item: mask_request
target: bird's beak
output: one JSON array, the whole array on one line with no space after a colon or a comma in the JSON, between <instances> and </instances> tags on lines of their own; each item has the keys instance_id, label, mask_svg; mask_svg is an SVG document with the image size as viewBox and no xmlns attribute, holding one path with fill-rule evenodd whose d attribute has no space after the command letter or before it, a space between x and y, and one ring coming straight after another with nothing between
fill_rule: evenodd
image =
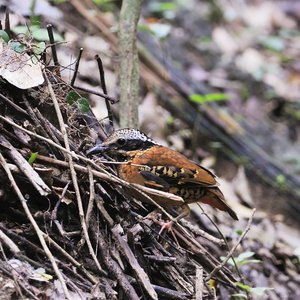
<instances>
[{"instance_id":1,"label":"bird's beak","mask_svg":"<svg viewBox=\"0 0 300 300\"><path fill-rule=\"evenodd\" d=\"M87 151L86 155L88 156L89 155L95 154L103 152L109 148L103 145L104 144L100 144Z\"/></svg>"}]
</instances>

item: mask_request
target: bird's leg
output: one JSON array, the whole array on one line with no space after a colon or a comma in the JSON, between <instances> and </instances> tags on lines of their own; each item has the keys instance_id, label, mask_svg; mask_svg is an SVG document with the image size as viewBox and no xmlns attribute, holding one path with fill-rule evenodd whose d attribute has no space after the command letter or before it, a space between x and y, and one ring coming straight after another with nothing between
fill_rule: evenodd
<instances>
[{"instance_id":1,"label":"bird's leg","mask_svg":"<svg viewBox=\"0 0 300 300\"><path fill-rule=\"evenodd\" d=\"M185 203L181 206L182 212L176 217L175 221L176 219L176 223L177 222L183 218L189 215L190 211L190 209L187 203Z\"/></svg>"},{"instance_id":2,"label":"bird's leg","mask_svg":"<svg viewBox=\"0 0 300 300\"><path fill-rule=\"evenodd\" d=\"M172 227L174 222L176 222L176 223L181 219L185 217L190 213L190 209L188 205L185 202L181 207L182 211L174 220L168 221L164 221L160 219L160 220L157 219L150 215L146 217L151 220L155 223L161 226L159 233L160 236L164 230L167 229L170 231L172 231Z\"/></svg>"}]
</instances>

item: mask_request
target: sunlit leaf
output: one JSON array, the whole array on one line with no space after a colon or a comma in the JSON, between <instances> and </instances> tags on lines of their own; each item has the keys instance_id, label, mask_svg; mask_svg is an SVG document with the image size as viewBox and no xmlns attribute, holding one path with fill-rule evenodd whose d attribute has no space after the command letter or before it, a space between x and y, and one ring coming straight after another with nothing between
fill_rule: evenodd
<instances>
[{"instance_id":1,"label":"sunlit leaf","mask_svg":"<svg viewBox=\"0 0 300 300\"><path fill-rule=\"evenodd\" d=\"M189 96L189 99L194 102L201 103L216 101L223 101L228 99L228 97L226 94L218 93L214 93L210 94L203 95L197 94L193 94Z\"/></svg>"},{"instance_id":2,"label":"sunlit leaf","mask_svg":"<svg viewBox=\"0 0 300 300\"><path fill-rule=\"evenodd\" d=\"M237 294L232 294L231 297L239 297L247 299L248 298L247 295L243 294L239 294L241 293Z\"/></svg>"},{"instance_id":3,"label":"sunlit leaf","mask_svg":"<svg viewBox=\"0 0 300 300\"><path fill-rule=\"evenodd\" d=\"M158 12L173 11L177 9L178 7L177 3L173 2L166 2L150 1L148 7L149 11L154 12Z\"/></svg>"},{"instance_id":4,"label":"sunlit leaf","mask_svg":"<svg viewBox=\"0 0 300 300\"><path fill-rule=\"evenodd\" d=\"M9 37L7 33L3 30L0 30L0 35L5 42L8 43L9 39Z\"/></svg>"},{"instance_id":5,"label":"sunlit leaf","mask_svg":"<svg viewBox=\"0 0 300 300\"><path fill-rule=\"evenodd\" d=\"M36 153L33 153L30 157L28 161L29 164L32 165L36 158L38 154L38 152L34 152Z\"/></svg>"},{"instance_id":6,"label":"sunlit leaf","mask_svg":"<svg viewBox=\"0 0 300 300\"><path fill-rule=\"evenodd\" d=\"M149 25L150 30L152 31L157 38L161 40L166 38L170 32L171 30L171 25L167 24L157 23L153 23Z\"/></svg>"},{"instance_id":7,"label":"sunlit leaf","mask_svg":"<svg viewBox=\"0 0 300 300\"><path fill-rule=\"evenodd\" d=\"M44 41L49 41L49 38L47 29L38 27L39 26L29 26L29 28L25 26L16 26L12 28L12 31L18 34L31 35L37 40ZM59 34L54 32L53 34L55 42L60 42L64 41L63 37Z\"/></svg>"},{"instance_id":8,"label":"sunlit leaf","mask_svg":"<svg viewBox=\"0 0 300 300\"><path fill-rule=\"evenodd\" d=\"M240 254L239 255L237 258L238 261L240 262L248 258L252 257L255 253L256 252L249 251L248 252L244 252Z\"/></svg>"},{"instance_id":9,"label":"sunlit leaf","mask_svg":"<svg viewBox=\"0 0 300 300\"><path fill-rule=\"evenodd\" d=\"M77 103L77 101L79 98L78 94L73 90L71 90L68 94L66 98L67 99L67 103L71 106L72 106Z\"/></svg>"},{"instance_id":10,"label":"sunlit leaf","mask_svg":"<svg viewBox=\"0 0 300 300\"><path fill-rule=\"evenodd\" d=\"M12 49L18 53L22 53L26 48L24 44L23 46L20 42L15 41L11 41L9 44L9 45Z\"/></svg>"},{"instance_id":11,"label":"sunlit leaf","mask_svg":"<svg viewBox=\"0 0 300 300\"><path fill-rule=\"evenodd\" d=\"M275 36L270 36L263 39L259 42L265 47L271 50L278 52L282 52L285 48L285 46L282 38Z\"/></svg>"},{"instance_id":12,"label":"sunlit leaf","mask_svg":"<svg viewBox=\"0 0 300 300\"><path fill-rule=\"evenodd\" d=\"M246 285L236 282L235 283L236 285L241 288L245 290L249 290L248 291L250 290L250 286Z\"/></svg>"},{"instance_id":13,"label":"sunlit leaf","mask_svg":"<svg viewBox=\"0 0 300 300\"><path fill-rule=\"evenodd\" d=\"M79 98L78 100L78 104L80 109L83 113L87 113L89 110L89 103L87 99L82 97L83 98Z\"/></svg>"},{"instance_id":14,"label":"sunlit leaf","mask_svg":"<svg viewBox=\"0 0 300 300\"><path fill-rule=\"evenodd\" d=\"M39 43L36 44L36 47L33 48L34 53L37 55L41 54L44 50L45 50L46 46L45 42L41 42Z\"/></svg>"},{"instance_id":15,"label":"sunlit leaf","mask_svg":"<svg viewBox=\"0 0 300 300\"><path fill-rule=\"evenodd\" d=\"M263 295L264 292L268 290L273 290L273 288L265 287L258 287L254 288L250 288L250 292L254 293L255 294L260 296Z\"/></svg>"}]
</instances>

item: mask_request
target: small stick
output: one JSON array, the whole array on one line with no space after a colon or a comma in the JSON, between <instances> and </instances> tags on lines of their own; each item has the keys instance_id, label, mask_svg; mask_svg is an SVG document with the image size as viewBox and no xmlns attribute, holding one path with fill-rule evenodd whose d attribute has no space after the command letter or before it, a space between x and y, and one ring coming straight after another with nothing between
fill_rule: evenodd
<instances>
[{"instance_id":1,"label":"small stick","mask_svg":"<svg viewBox=\"0 0 300 300\"><path fill-rule=\"evenodd\" d=\"M98 64L98 66L100 74L100 80L101 84L104 94L107 94L106 84L105 81L104 70L103 66L102 61L99 55L95 55L95 58ZM114 131L113 120L113 115L111 110L109 101L106 99L105 98L106 104L106 105L108 113L109 121L112 128L112 131Z\"/></svg>"},{"instance_id":2,"label":"small stick","mask_svg":"<svg viewBox=\"0 0 300 300\"><path fill-rule=\"evenodd\" d=\"M27 114L26 110L23 109L17 105L9 99L3 95L1 94L0 93L0 97L3 101L5 103L9 105L17 111L27 116L28 116L28 112Z\"/></svg>"},{"instance_id":3,"label":"small stick","mask_svg":"<svg viewBox=\"0 0 300 300\"><path fill-rule=\"evenodd\" d=\"M243 232L243 233L239 238L236 243L228 253L226 257L223 262L214 268L210 274L206 277L206 281L210 280L214 274L224 267L228 260L232 257L233 253L239 245L244 238L247 233L250 229L256 209L254 208L252 212L252 214L244 231Z\"/></svg>"},{"instance_id":4,"label":"small stick","mask_svg":"<svg viewBox=\"0 0 300 300\"><path fill-rule=\"evenodd\" d=\"M83 48L81 47L79 51L79 54L75 65L75 69L73 75L70 85L73 87L74 87L74 84L77 76L80 60L83 52Z\"/></svg>"},{"instance_id":5,"label":"small stick","mask_svg":"<svg viewBox=\"0 0 300 300\"><path fill-rule=\"evenodd\" d=\"M10 171L4 158L0 152L0 160L1 164L5 171L12 186L20 201L27 216L36 232L37 235L44 251L47 257L51 263L54 271L60 282L66 298L71 300L72 299L70 295L62 275L57 265L56 261L47 245L42 232L39 227L32 215L28 207L26 199L25 199L20 190L12 175L11 171Z\"/></svg>"},{"instance_id":6,"label":"small stick","mask_svg":"<svg viewBox=\"0 0 300 300\"><path fill-rule=\"evenodd\" d=\"M58 77L60 77L60 69L59 71L60 65L58 61L58 57L57 55L55 42L53 33L53 29L52 24L48 24L46 27L47 29L50 42L51 46L52 55L54 63L55 66L58 67L57 73L56 71Z\"/></svg>"},{"instance_id":7,"label":"small stick","mask_svg":"<svg viewBox=\"0 0 300 300\"><path fill-rule=\"evenodd\" d=\"M83 231L83 236L88 248L91 255L99 271L103 272L100 264L98 260L90 239L89 236L86 222L85 222L83 205L80 193L79 186L73 160L72 159L72 155L70 149L70 145L66 130L64 123L63 117L60 109L58 101L54 93L52 86L49 81L46 75L44 70L42 70L54 107L56 112L57 117L61 132L63 136L65 147L68 152L67 157L69 168L71 175L71 177L75 192L80 220Z\"/></svg>"},{"instance_id":8,"label":"small stick","mask_svg":"<svg viewBox=\"0 0 300 300\"><path fill-rule=\"evenodd\" d=\"M204 286L203 279L203 268L197 265L196 266L196 272L195 293L195 299L198 300L202 300L203 298L203 290Z\"/></svg>"},{"instance_id":9,"label":"small stick","mask_svg":"<svg viewBox=\"0 0 300 300\"><path fill-rule=\"evenodd\" d=\"M118 103L119 101L119 100L113 97L103 93L95 91L91 89L75 85L73 85L74 88L80 90L96 95L106 99L110 101L112 105L113 104Z\"/></svg>"},{"instance_id":10,"label":"small stick","mask_svg":"<svg viewBox=\"0 0 300 300\"><path fill-rule=\"evenodd\" d=\"M10 22L9 16L9 12L7 7L6 6L5 15L5 30L9 37L10 39L11 37Z\"/></svg>"}]
</instances>

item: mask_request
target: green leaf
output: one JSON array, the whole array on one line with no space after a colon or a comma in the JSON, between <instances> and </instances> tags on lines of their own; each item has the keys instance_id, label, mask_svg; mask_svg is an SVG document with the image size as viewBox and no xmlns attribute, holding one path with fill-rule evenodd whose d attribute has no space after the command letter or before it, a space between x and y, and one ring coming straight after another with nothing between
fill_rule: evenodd
<instances>
[{"instance_id":1,"label":"green leaf","mask_svg":"<svg viewBox=\"0 0 300 300\"><path fill-rule=\"evenodd\" d=\"M239 236L242 235L243 231L240 229L234 229L234 233L235 231Z\"/></svg>"},{"instance_id":2,"label":"green leaf","mask_svg":"<svg viewBox=\"0 0 300 300\"><path fill-rule=\"evenodd\" d=\"M170 116L170 117L166 119L166 124L169 124L170 125L174 123L175 119L173 116Z\"/></svg>"},{"instance_id":3,"label":"green leaf","mask_svg":"<svg viewBox=\"0 0 300 300\"><path fill-rule=\"evenodd\" d=\"M7 33L3 30L0 30L0 35L5 42L8 43L9 39L9 37Z\"/></svg>"},{"instance_id":4,"label":"green leaf","mask_svg":"<svg viewBox=\"0 0 300 300\"><path fill-rule=\"evenodd\" d=\"M148 27L150 26L144 25L138 25L137 28L142 31L149 32L154 35L156 34Z\"/></svg>"},{"instance_id":5,"label":"green leaf","mask_svg":"<svg viewBox=\"0 0 300 300\"><path fill-rule=\"evenodd\" d=\"M255 288L250 288L250 292L251 292L257 295L262 296L265 291L269 290L273 290L273 288L265 287L257 287Z\"/></svg>"},{"instance_id":6,"label":"green leaf","mask_svg":"<svg viewBox=\"0 0 300 300\"><path fill-rule=\"evenodd\" d=\"M45 50L46 46L45 42L40 42L35 45L37 46L33 48L33 52L37 55L39 55Z\"/></svg>"},{"instance_id":7,"label":"green leaf","mask_svg":"<svg viewBox=\"0 0 300 300\"><path fill-rule=\"evenodd\" d=\"M177 9L178 7L178 5L176 3L172 2L164 2L152 1L151 3L150 1L148 7L149 11L154 12L163 12L172 10L173 11Z\"/></svg>"},{"instance_id":8,"label":"green leaf","mask_svg":"<svg viewBox=\"0 0 300 300\"><path fill-rule=\"evenodd\" d=\"M71 90L68 94L66 98L67 102L70 106L72 106L77 103L77 101L79 98L78 94L73 90Z\"/></svg>"},{"instance_id":9,"label":"green leaf","mask_svg":"<svg viewBox=\"0 0 300 300\"><path fill-rule=\"evenodd\" d=\"M83 113L87 113L89 110L89 103L87 99L82 97L83 98L79 98L78 101L79 107L80 109Z\"/></svg>"},{"instance_id":10,"label":"green leaf","mask_svg":"<svg viewBox=\"0 0 300 300\"><path fill-rule=\"evenodd\" d=\"M234 266L235 265L233 259L231 258L229 258L227 262L229 264L232 266ZM224 256L222 256L220 257L221 261L224 261L226 257Z\"/></svg>"},{"instance_id":11,"label":"green leaf","mask_svg":"<svg viewBox=\"0 0 300 300\"><path fill-rule=\"evenodd\" d=\"M237 257L237 261L239 262L243 261L248 258L252 257L255 253L256 252L247 251L249 252L244 252L238 255L240 256Z\"/></svg>"},{"instance_id":12,"label":"green leaf","mask_svg":"<svg viewBox=\"0 0 300 300\"><path fill-rule=\"evenodd\" d=\"M47 29L41 28L39 26L33 25L34 26L29 26L29 28L25 26L16 26L12 28L12 31L18 34L21 34L28 35L31 33L33 37L37 40L45 41L49 41L49 38ZM55 42L60 42L64 41L63 37L61 35L54 32L53 34Z\"/></svg>"},{"instance_id":13,"label":"green leaf","mask_svg":"<svg viewBox=\"0 0 300 300\"><path fill-rule=\"evenodd\" d=\"M281 174L279 174L276 178L276 182L279 184L284 184L286 181L285 176Z\"/></svg>"},{"instance_id":14,"label":"green leaf","mask_svg":"<svg viewBox=\"0 0 300 300\"><path fill-rule=\"evenodd\" d=\"M170 32L171 30L171 25L167 24L157 23L153 23L149 25L150 30L151 30L156 37L160 40L162 40L166 38Z\"/></svg>"},{"instance_id":15,"label":"green leaf","mask_svg":"<svg viewBox=\"0 0 300 300\"><path fill-rule=\"evenodd\" d=\"M236 285L241 288L248 291L250 290L250 286L242 284L241 283L235 282Z\"/></svg>"},{"instance_id":16,"label":"green leaf","mask_svg":"<svg viewBox=\"0 0 300 300\"><path fill-rule=\"evenodd\" d=\"M260 42L262 45L270 50L278 52L282 52L285 48L285 45L282 38L275 36L270 36L266 38L260 41Z\"/></svg>"},{"instance_id":17,"label":"green leaf","mask_svg":"<svg viewBox=\"0 0 300 300\"><path fill-rule=\"evenodd\" d=\"M20 43L16 41L11 41L9 44L10 47L15 51L19 53L21 53L26 49L25 45L23 45Z\"/></svg>"},{"instance_id":18,"label":"green leaf","mask_svg":"<svg viewBox=\"0 0 300 300\"><path fill-rule=\"evenodd\" d=\"M251 260L245 260L238 262L238 265L241 266L245 264L252 263L262 263L262 261L261 260L257 260L253 259Z\"/></svg>"},{"instance_id":19,"label":"green leaf","mask_svg":"<svg viewBox=\"0 0 300 300\"><path fill-rule=\"evenodd\" d=\"M201 103L216 101L223 101L228 99L228 97L226 94L220 93L214 93L210 94L203 95L197 94L193 94L189 96L189 99L194 102Z\"/></svg>"},{"instance_id":20,"label":"green leaf","mask_svg":"<svg viewBox=\"0 0 300 300\"><path fill-rule=\"evenodd\" d=\"M68 94L66 98L67 102L70 106L77 106L77 104L79 108L83 113L87 113L89 110L89 103L87 99L79 96L74 90L71 90Z\"/></svg>"},{"instance_id":21,"label":"green leaf","mask_svg":"<svg viewBox=\"0 0 300 300\"><path fill-rule=\"evenodd\" d=\"M243 294L239 294L241 293L237 294L232 294L231 297L237 297L246 298L247 299L248 298L247 295Z\"/></svg>"},{"instance_id":22,"label":"green leaf","mask_svg":"<svg viewBox=\"0 0 300 300\"><path fill-rule=\"evenodd\" d=\"M264 287L260 287L252 288L247 285L244 285L240 283L236 282L234 283L239 287L243 289L252 292L250 293L254 293L260 296L266 291L268 290L272 290L274 288Z\"/></svg>"},{"instance_id":23,"label":"green leaf","mask_svg":"<svg viewBox=\"0 0 300 300\"><path fill-rule=\"evenodd\" d=\"M38 152L36 152L32 154L28 161L29 164L32 165L36 158L38 154Z\"/></svg>"}]
</instances>

